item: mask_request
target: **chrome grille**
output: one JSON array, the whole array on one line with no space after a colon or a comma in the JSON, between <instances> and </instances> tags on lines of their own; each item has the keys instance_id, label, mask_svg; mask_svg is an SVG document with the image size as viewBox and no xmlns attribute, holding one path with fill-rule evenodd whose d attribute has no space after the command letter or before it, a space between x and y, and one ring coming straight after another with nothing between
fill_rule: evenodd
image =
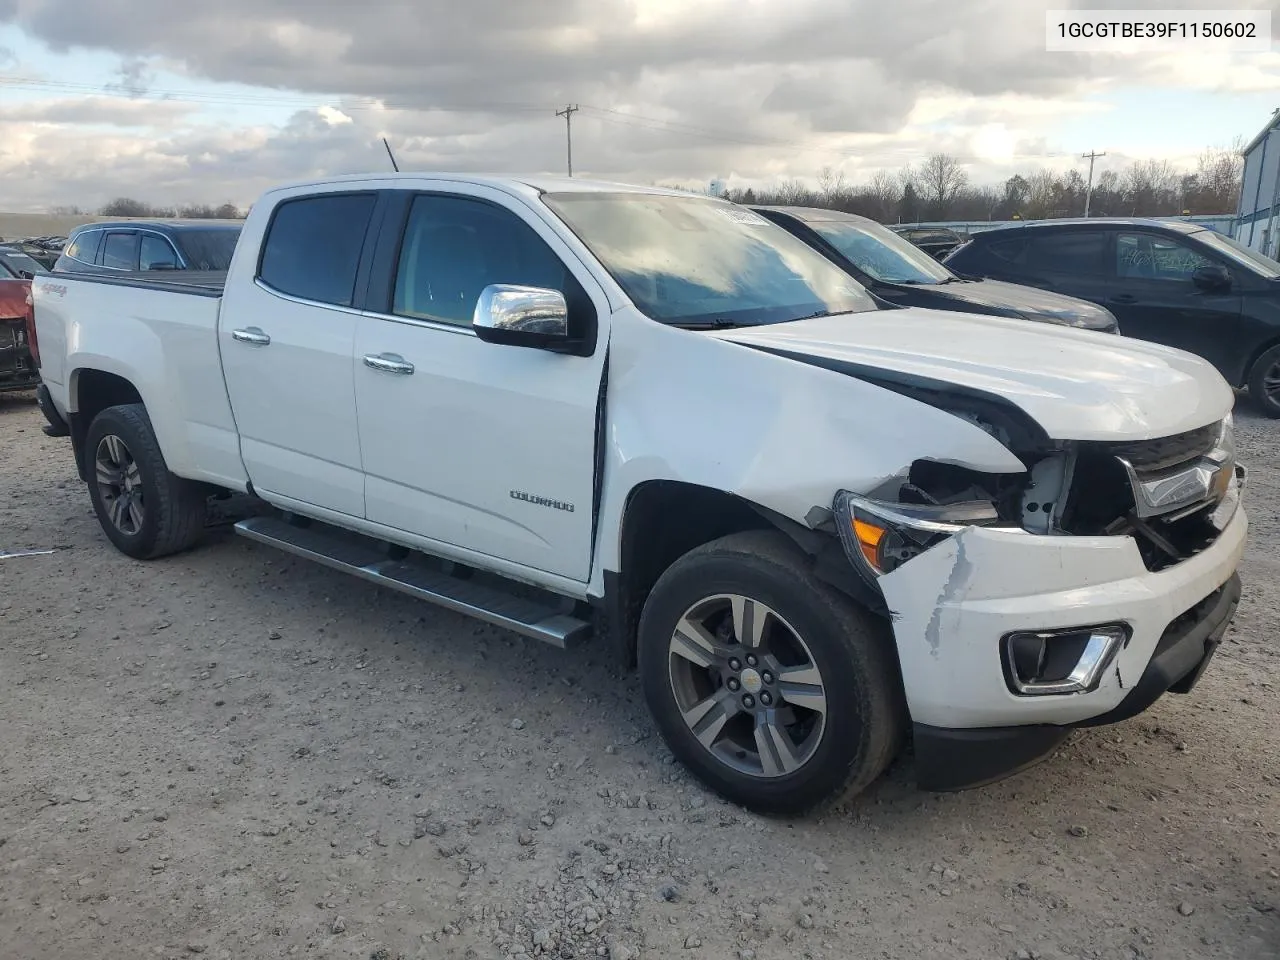
<instances>
[{"instance_id":1,"label":"chrome grille","mask_svg":"<svg viewBox=\"0 0 1280 960\"><path fill-rule=\"evenodd\" d=\"M1149 477L1195 461L1213 452L1222 433L1222 422L1215 422L1198 429L1169 437L1150 440L1109 443L1104 445L1109 453L1127 462L1140 477Z\"/></svg>"}]
</instances>

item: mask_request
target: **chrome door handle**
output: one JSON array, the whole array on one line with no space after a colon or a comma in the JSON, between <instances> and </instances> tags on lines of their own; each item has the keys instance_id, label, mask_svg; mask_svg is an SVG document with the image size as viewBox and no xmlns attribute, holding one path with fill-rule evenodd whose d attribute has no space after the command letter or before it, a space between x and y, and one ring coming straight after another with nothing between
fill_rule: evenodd
<instances>
[{"instance_id":1,"label":"chrome door handle","mask_svg":"<svg viewBox=\"0 0 1280 960\"><path fill-rule=\"evenodd\" d=\"M402 375L410 375L414 373L415 368L413 364L404 360L400 355L389 353L373 355L367 355L362 359L365 365L375 370Z\"/></svg>"},{"instance_id":2,"label":"chrome door handle","mask_svg":"<svg viewBox=\"0 0 1280 960\"><path fill-rule=\"evenodd\" d=\"M255 327L248 327L248 328L233 330L231 335L234 340L256 346L265 346L271 344L271 338L259 328Z\"/></svg>"}]
</instances>

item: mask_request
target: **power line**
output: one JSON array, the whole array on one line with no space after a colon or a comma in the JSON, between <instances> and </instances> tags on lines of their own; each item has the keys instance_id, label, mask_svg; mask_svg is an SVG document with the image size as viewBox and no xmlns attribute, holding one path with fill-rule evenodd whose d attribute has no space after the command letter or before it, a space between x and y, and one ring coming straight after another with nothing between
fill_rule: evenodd
<instances>
[{"instance_id":1,"label":"power line","mask_svg":"<svg viewBox=\"0 0 1280 960\"><path fill-rule=\"evenodd\" d=\"M579 112L580 107L576 105L567 105L564 109L555 113L557 117L563 116L566 122L567 152L567 163L568 175L571 179L573 175L572 156L572 117L574 113Z\"/></svg>"}]
</instances>

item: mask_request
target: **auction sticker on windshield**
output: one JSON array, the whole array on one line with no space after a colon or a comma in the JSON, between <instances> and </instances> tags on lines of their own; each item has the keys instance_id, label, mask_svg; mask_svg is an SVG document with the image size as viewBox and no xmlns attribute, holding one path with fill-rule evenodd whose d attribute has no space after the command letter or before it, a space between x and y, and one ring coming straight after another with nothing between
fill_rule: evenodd
<instances>
[{"instance_id":1,"label":"auction sticker on windshield","mask_svg":"<svg viewBox=\"0 0 1280 960\"><path fill-rule=\"evenodd\" d=\"M1046 12L1046 49L1051 52L1082 51L1124 53L1173 52L1268 52L1271 48L1271 11L1256 9L1234 10L1050 10Z\"/></svg>"}]
</instances>

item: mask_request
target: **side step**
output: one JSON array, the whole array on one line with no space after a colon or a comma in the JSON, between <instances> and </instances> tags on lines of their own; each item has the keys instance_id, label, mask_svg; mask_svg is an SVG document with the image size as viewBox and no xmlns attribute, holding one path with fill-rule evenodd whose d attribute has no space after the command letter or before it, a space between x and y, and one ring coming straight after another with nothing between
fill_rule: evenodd
<instances>
[{"instance_id":1,"label":"side step","mask_svg":"<svg viewBox=\"0 0 1280 960\"><path fill-rule=\"evenodd\" d=\"M303 528L273 517L254 517L235 523L234 530L242 536L483 621L567 650L578 645L590 636L591 624L555 609L551 605L519 597L490 586L460 579L409 560L391 559L370 542L346 538L342 532L319 525Z\"/></svg>"}]
</instances>

